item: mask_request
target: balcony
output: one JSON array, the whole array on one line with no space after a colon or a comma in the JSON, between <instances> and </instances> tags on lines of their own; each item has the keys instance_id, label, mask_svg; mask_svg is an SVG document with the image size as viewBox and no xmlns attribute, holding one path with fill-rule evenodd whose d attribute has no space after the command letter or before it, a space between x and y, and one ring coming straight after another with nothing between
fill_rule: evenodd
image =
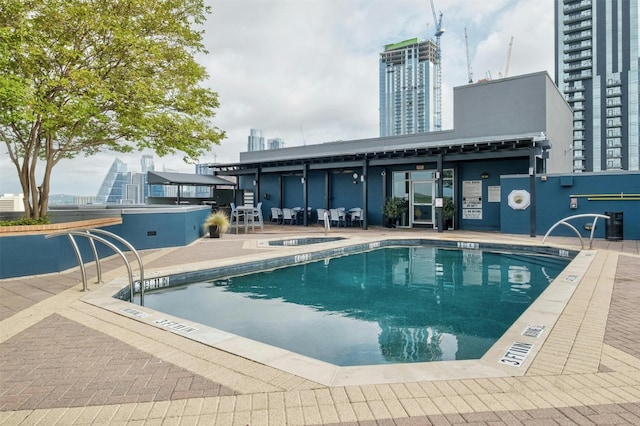
<instances>
[{"instance_id":1,"label":"balcony","mask_svg":"<svg viewBox=\"0 0 640 426\"><path fill-rule=\"evenodd\" d=\"M580 73L576 73L567 75L564 76L564 81L568 82L571 81L581 80L592 77L592 73L590 69L586 69L588 70L584 70Z\"/></svg>"},{"instance_id":2,"label":"balcony","mask_svg":"<svg viewBox=\"0 0 640 426\"><path fill-rule=\"evenodd\" d=\"M565 4L562 10L566 13L570 12L583 10L591 8L592 4L592 0L584 0L578 3L573 3Z\"/></svg>"},{"instance_id":3,"label":"balcony","mask_svg":"<svg viewBox=\"0 0 640 426\"><path fill-rule=\"evenodd\" d=\"M585 49L580 51L577 53L570 54L566 55L563 56L563 61L566 62L572 62L584 60L593 58L592 57L592 53L590 47L589 49Z\"/></svg>"},{"instance_id":4,"label":"balcony","mask_svg":"<svg viewBox=\"0 0 640 426\"><path fill-rule=\"evenodd\" d=\"M589 10L583 10L582 12L569 14L565 14L563 21L565 25L580 21L581 20L590 19L592 16L590 8Z\"/></svg>"},{"instance_id":5,"label":"balcony","mask_svg":"<svg viewBox=\"0 0 640 426\"><path fill-rule=\"evenodd\" d=\"M563 71L566 72L577 71L585 69L589 69L592 67L592 63L591 59L587 59L580 62L574 62L569 64L565 64Z\"/></svg>"},{"instance_id":6,"label":"balcony","mask_svg":"<svg viewBox=\"0 0 640 426\"><path fill-rule=\"evenodd\" d=\"M589 40L584 40L578 43L574 43L566 44L564 46L563 52L565 53L574 52L580 50L591 49L592 45L592 43L591 39L587 39Z\"/></svg>"},{"instance_id":7,"label":"balcony","mask_svg":"<svg viewBox=\"0 0 640 426\"><path fill-rule=\"evenodd\" d=\"M578 23L576 23L568 25L564 25L563 29L563 33L565 34L578 31L581 31L585 29L591 29L592 27L592 22L589 18L589 20L585 20Z\"/></svg>"},{"instance_id":8,"label":"balcony","mask_svg":"<svg viewBox=\"0 0 640 426\"><path fill-rule=\"evenodd\" d=\"M586 99L585 98L581 91L580 93L576 93L575 95L565 95L565 100L570 103L583 101Z\"/></svg>"},{"instance_id":9,"label":"balcony","mask_svg":"<svg viewBox=\"0 0 640 426\"><path fill-rule=\"evenodd\" d=\"M591 30L584 30L586 31L581 31L577 33L573 33L569 35L565 35L564 40L564 42L571 42L578 41L586 39L590 39L592 37L592 33Z\"/></svg>"}]
</instances>

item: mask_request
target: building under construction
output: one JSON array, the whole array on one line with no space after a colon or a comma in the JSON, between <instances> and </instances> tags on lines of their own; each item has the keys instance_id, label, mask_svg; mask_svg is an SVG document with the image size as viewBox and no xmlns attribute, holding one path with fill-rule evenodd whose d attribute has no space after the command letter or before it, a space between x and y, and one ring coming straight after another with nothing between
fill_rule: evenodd
<instances>
[{"instance_id":1,"label":"building under construction","mask_svg":"<svg viewBox=\"0 0 640 426\"><path fill-rule=\"evenodd\" d=\"M435 101L436 57L436 45L432 40L424 41L414 38L397 43L386 45L384 50L380 55L379 71L380 75L380 137L422 133L436 130L434 120Z\"/></svg>"}]
</instances>

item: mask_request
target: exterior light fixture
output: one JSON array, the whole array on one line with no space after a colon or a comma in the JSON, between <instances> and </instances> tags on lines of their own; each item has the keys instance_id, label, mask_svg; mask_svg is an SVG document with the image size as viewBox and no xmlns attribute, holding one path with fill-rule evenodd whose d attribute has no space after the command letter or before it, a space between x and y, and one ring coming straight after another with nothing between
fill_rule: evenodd
<instances>
[{"instance_id":1,"label":"exterior light fixture","mask_svg":"<svg viewBox=\"0 0 640 426\"><path fill-rule=\"evenodd\" d=\"M483 179L488 179L490 177L490 173L486 172L482 172L480 176Z\"/></svg>"}]
</instances>

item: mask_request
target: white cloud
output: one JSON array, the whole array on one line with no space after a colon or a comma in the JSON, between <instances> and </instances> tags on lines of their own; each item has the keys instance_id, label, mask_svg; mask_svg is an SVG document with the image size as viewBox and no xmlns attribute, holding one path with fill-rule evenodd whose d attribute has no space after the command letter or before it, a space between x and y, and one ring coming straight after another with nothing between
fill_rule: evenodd
<instances>
[{"instance_id":1,"label":"white cloud","mask_svg":"<svg viewBox=\"0 0 640 426\"><path fill-rule=\"evenodd\" d=\"M221 106L213 123L227 132L227 138L201 161L207 162L237 163L239 152L246 150L247 137L251 128L261 129L267 138L280 137L290 146L378 136L378 59L384 45L416 37L424 40L433 36L435 26L429 0L214 0L205 29L205 43L209 53L197 59L208 69L210 77L206 84L219 93ZM510 36L514 36L509 75L514 75L547 70L553 78L553 0L433 0L438 14L442 10L445 32L442 38L443 64L443 129L452 127L452 88L467 83L467 69L464 28L468 28L470 55L475 80L483 78L489 70L495 79L504 69ZM127 162L131 171L139 170L140 154L106 154L63 161L53 170L51 192L95 195L113 159L119 158ZM0 192L20 192L16 171L0 147ZM157 169L164 167L185 172L193 172L193 165L185 165L178 155L155 159Z\"/></svg>"}]
</instances>

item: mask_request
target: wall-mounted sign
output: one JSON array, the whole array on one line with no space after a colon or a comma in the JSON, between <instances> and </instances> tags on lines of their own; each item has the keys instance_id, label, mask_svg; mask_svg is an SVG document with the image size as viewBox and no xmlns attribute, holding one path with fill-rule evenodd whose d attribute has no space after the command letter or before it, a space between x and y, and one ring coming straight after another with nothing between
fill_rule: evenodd
<instances>
[{"instance_id":1,"label":"wall-mounted sign","mask_svg":"<svg viewBox=\"0 0 640 426\"><path fill-rule=\"evenodd\" d=\"M501 194L501 187L499 186L488 186L488 202L493 203L498 203L500 202Z\"/></svg>"},{"instance_id":2,"label":"wall-mounted sign","mask_svg":"<svg viewBox=\"0 0 640 426\"><path fill-rule=\"evenodd\" d=\"M482 180L472 180L468 181L462 181L462 205L463 209L482 209Z\"/></svg>"},{"instance_id":3,"label":"wall-mounted sign","mask_svg":"<svg viewBox=\"0 0 640 426\"><path fill-rule=\"evenodd\" d=\"M482 209L463 209L462 212L462 217L463 219L474 220L481 220L482 218Z\"/></svg>"}]
</instances>

